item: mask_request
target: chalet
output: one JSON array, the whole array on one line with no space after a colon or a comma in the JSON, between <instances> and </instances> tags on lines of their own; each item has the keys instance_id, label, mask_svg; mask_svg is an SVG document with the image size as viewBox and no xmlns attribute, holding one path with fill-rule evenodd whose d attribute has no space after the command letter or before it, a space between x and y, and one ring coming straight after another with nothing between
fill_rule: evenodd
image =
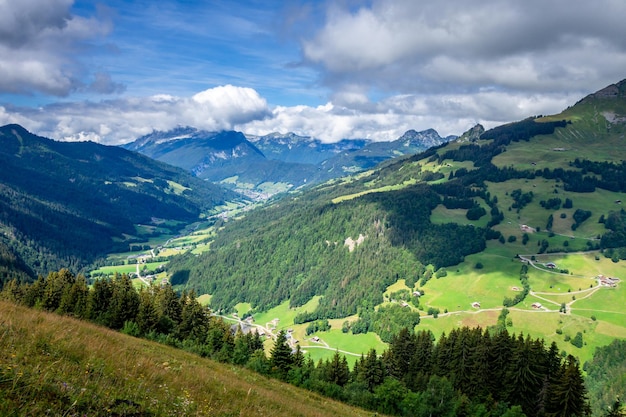
<instances>
[{"instance_id":1,"label":"chalet","mask_svg":"<svg viewBox=\"0 0 626 417\"><path fill-rule=\"evenodd\" d=\"M413 296L418 297L422 296L421 295L421 292L419 291L414 291L413 294Z\"/></svg>"},{"instance_id":2,"label":"chalet","mask_svg":"<svg viewBox=\"0 0 626 417\"><path fill-rule=\"evenodd\" d=\"M316 336L315 336L310 339L314 342L319 342L320 340L320 338Z\"/></svg>"},{"instance_id":3,"label":"chalet","mask_svg":"<svg viewBox=\"0 0 626 417\"><path fill-rule=\"evenodd\" d=\"M542 308L542 304L538 302L536 302L532 304L532 308L537 309L538 309Z\"/></svg>"},{"instance_id":4,"label":"chalet","mask_svg":"<svg viewBox=\"0 0 626 417\"><path fill-rule=\"evenodd\" d=\"M555 269L556 268L556 264L551 262L544 264L547 268L551 269Z\"/></svg>"},{"instance_id":5,"label":"chalet","mask_svg":"<svg viewBox=\"0 0 626 417\"><path fill-rule=\"evenodd\" d=\"M407 302L403 301L399 304L403 307L409 307L409 304Z\"/></svg>"},{"instance_id":6,"label":"chalet","mask_svg":"<svg viewBox=\"0 0 626 417\"><path fill-rule=\"evenodd\" d=\"M472 305L473 308L480 308L481 304L478 302L473 302Z\"/></svg>"},{"instance_id":7,"label":"chalet","mask_svg":"<svg viewBox=\"0 0 626 417\"><path fill-rule=\"evenodd\" d=\"M606 287L616 287L618 282L621 281L617 278L615 278L607 277L603 275L599 275L597 278L599 286L600 285Z\"/></svg>"}]
</instances>

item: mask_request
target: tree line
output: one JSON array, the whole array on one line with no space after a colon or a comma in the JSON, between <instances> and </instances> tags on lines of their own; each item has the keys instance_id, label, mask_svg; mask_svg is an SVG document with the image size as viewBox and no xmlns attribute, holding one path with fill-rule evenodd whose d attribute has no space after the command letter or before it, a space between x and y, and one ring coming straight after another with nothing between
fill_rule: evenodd
<instances>
[{"instance_id":1,"label":"tree line","mask_svg":"<svg viewBox=\"0 0 626 417\"><path fill-rule=\"evenodd\" d=\"M587 416L590 410L583 378L578 362L572 357L562 358L555 343L547 348L542 340L508 334L505 328L489 330L461 328L442 335L437 342L430 331L413 332L405 327L390 337L389 349L379 355L373 348L350 368L345 357L336 352L333 358L316 362L305 356L298 346L294 351L288 342L289 335L283 331L277 335L269 356L264 353L262 340L256 332L243 332L238 325L235 330L198 303L193 292L176 293L170 285L135 288L127 275L118 275L111 279L98 279L90 287L82 275L74 276L67 268L41 277L31 284L11 280L3 287L0 297L31 307L88 320L131 335L143 337L190 351L223 362L244 366L255 371L358 406L391 415L424 416L438 415L531 416Z\"/></svg>"}]
</instances>

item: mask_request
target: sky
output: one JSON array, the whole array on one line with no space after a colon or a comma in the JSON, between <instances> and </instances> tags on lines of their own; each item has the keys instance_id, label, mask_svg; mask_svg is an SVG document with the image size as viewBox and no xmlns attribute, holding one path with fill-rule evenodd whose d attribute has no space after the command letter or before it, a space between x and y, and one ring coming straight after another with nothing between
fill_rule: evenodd
<instances>
[{"instance_id":1,"label":"sky","mask_svg":"<svg viewBox=\"0 0 626 417\"><path fill-rule=\"evenodd\" d=\"M0 125L16 122L34 133L62 141L90 140L116 146L157 130L165 131L182 125L211 131L236 130L255 135L292 132L330 142L351 137L385 141L397 139L407 130L436 129L441 136L459 135L479 122L487 128L535 115L559 113L586 95L626 78L626 0L346 0L240 1L145 0L0 0Z\"/></svg>"}]
</instances>

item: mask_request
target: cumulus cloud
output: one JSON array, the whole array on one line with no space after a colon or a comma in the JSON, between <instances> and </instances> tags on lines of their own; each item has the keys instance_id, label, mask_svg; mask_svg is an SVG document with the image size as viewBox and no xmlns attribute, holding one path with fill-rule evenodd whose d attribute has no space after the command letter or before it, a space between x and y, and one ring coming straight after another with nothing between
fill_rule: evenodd
<instances>
[{"instance_id":1,"label":"cumulus cloud","mask_svg":"<svg viewBox=\"0 0 626 417\"><path fill-rule=\"evenodd\" d=\"M147 97L133 97L95 102L76 102L51 104L41 108L0 107L0 124L17 123L38 134L58 140L73 141L91 140L97 142L116 145L129 142L154 130L168 130L180 125L215 131L234 129L255 120L262 120L272 115L265 100L253 89L227 85L205 90L190 97L178 97L164 94Z\"/></svg>"},{"instance_id":2,"label":"cumulus cloud","mask_svg":"<svg viewBox=\"0 0 626 417\"><path fill-rule=\"evenodd\" d=\"M89 72L78 60L78 53L84 44L110 32L110 23L93 18L88 18L72 15L70 9L74 0L5 0L0 2L0 80L0 93L27 94L41 93L57 96L66 96L74 91L92 91L102 93L118 92L124 90L122 86L110 80L110 76L101 72L95 74L95 80L90 83L84 80Z\"/></svg>"},{"instance_id":3,"label":"cumulus cloud","mask_svg":"<svg viewBox=\"0 0 626 417\"><path fill-rule=\"evenodd\" d=\"M447 93L451 91L476 91L487 86L509 91L554 92L579 88L581 80L597 88L623 78L626 61L626 26L622 23L626 10L626 3L609 0L601 0L591 3L584 0L560 0L546 1L484 0L480 2L423 0L376 0L355 10L334 5L329 11L325 24L316 34L303 42L304 59L323 70L324 84L340 90L346 85L361 84L391 92L420 93Z\"/></svg>"}]
</instances>

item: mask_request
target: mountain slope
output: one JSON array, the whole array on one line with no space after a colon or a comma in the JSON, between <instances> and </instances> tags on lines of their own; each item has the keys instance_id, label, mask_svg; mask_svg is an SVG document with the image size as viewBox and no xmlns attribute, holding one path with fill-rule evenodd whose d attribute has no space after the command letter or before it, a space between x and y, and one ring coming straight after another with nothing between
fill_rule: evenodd
<instances>
[{"instance_id":1,"label":"mountain slope","mask_svg":"<svg viewBox=\"0 0 626 417\"><path fill-rule=\"evenodd\" d=\"M445 138L440 137L438 133L433 129L429 129L424 131L418 132L414 130L410 130L406 132L399 138L393 141L387 142L369 142L360 149L354 150L343 151L334 157L325 161L320 164L323 169L327 172L339 172L344 175L371 168L382 162L401 156L414 154L435 146L438 146L457 138L453 136Z\"/></svg>"},{"instance_id":2,"label":"mountain slope","mask_svg":"<svg viewBox=\"0 0 626 417\"><path fill-rule=\"evenodd\" d=\"M349 152L358 150L367 145L369 141L362 139L342 140L338 142L330 143L325 143L317 139L309 137L301 136L291 133L286 134L272 133L267 135L261 136L247 135L250 141L254 143L259 149L261 149L268 159L286 162L309 164L316 165L342 152Z\"/></svg>"},{"instance_id":3,"label":"mountain slope","mask_svg":"<svg viewBox=\"0 0 626 417\"><path fill-rule=\"evenodd\" d=\"M221 183L252 195L259 192L267 195L265 188L270 184L280 184L272 193L306 185L314 184L372 167L382 161L402 155L411 154L445 142L451 138L442 139L433 129L422 132L409 131L395 142L377 143L367 140L343 140L336 143L324 143L317 139L295 135L274 133L263 136L245 135L235 131L209 132L187 127L165 132L154 132L123 146L127 149L140 152L152 158L186 169L198 177Z\"/></svg>"},{"instance_id":4,"label":"mountain slope","mask_svg":"<svg viewBox=\"0 0 626 417\"><path fill-rule=\"evenodd\" d=\"M218 363L191 353L161 344L131 337L85 322L14 305L3 301L0 305L0 326L3 330L3 336L0 340L0 398L0 414L19 416L48 415L133 416L185 416L189 415L222 416L370 416L374 413L351 407L241 368Z\"/></svg>"},{"instance_id":5,"label":"mountain slope","mask_svg":"<svg viewBox=\"0 0 626 417\"><path fill-rule=\"evenodd\" d=\"M265 182L287 183L289 187L301 185L314 176L317 170L313 165L294 162L268 160L260 149L248 140L242 133L233 131L209 132L187 127L165 132L154 132L124 146L127 149L139 152L153 158L182 168L201 178L214 182L221 182L226 186L233 187L243 192L256 191L265 191L258 187ZM256 195L252 192L250 196Z\"/></svg>"},{"instance_id":6,"label":"mountain slope","mask_svg":"<svg viewBox=\"0 0 626 417\"><path fill-rule=\"evenodd\" d=\"M153 225L167 219L185 223L197 220L200 214L237 195L195 178L182 170L117 147L109 147L89 142L71 143L58 142L34 135L17 125L8 125L0 128L0 163L4 167L0 172L0 224L2 241L37 273L46 273L50 270L64 266L79 269L105 253L117 249L126 248L136 234L135 224Z\"/></svg>"},{"instance_id":7,"label":"mountain slope","mask_svg":"<svg viewBox=\"0 0 626 417\"><path fill-rule=\"evenodd\" d=\"M604 248L607 254L626 244L626 231L620 228L618 201L626 200L626 149L624 145L625 97L618 95L610 97L590 97L558 115L520 121L484 132L480 138L461 139L414 156L390 162L370 172L328 185L322 185L249 214L244 220L230 224L213 243L211 251L199 257L182 257L170 265L174 282L211 294L213 308L230 309L238 303L251 302L254 312L264 311L289 299L290 306L300 306L320 295L319 302L301 321L349 316L359 312L361 317L376 317L373 307L388 302L382 294L391 285L403 280L407 292L432 288L437 297L413 302L443 311L462 311L472 298L482 298L484 305L494 308L521 303L529 292L510 289L520 287L520 264L514 261L520 253L568 252ZM504 273L518 285L495 283L486 291L475 285ZM439 292L452 290L449 285L428 282L433 277L456 282L459 300ZM562 283L563 288L589 287L588 281ZM614 268L603 264L606 275ZM597 222L599 218L611 219L606 224ZM477 281L462 281L466 275ZM615 87L622 92L624 81ZM581 275L592 273L587 266Z\"/></svg>"}]
</instances>

